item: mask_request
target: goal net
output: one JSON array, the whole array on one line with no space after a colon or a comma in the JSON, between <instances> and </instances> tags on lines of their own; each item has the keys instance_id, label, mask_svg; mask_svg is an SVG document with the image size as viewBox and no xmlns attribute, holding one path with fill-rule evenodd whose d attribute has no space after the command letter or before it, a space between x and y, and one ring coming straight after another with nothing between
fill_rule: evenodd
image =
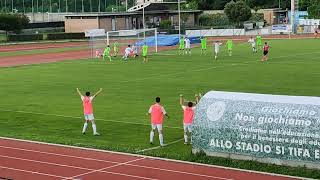
<instances>
[{"instance_id":1,"label":"goal net","mask_svg":"<svg viewBox=\"0 0 320 180\"><path fill-rule=\"evenodd\" d=\"M98 51L103 52L103 49L108 45L110 45L111 49L111 54L114 55L119 55L117 56L123 55L125 48L129 46L127 45L134 46L137 48L139 54L141 54L142 46L146 43L149 47L148 52L151 53L156 53L158 50L158 46L157 29L155 28L153 29L146 29L128 30L110 31L106 33L106 34L102 36L98 36L90 37L90 42L91 52L96 52ZM92 58L96 57L96 53L91 53ZM118 49L118 52L115 52L115 49Z\"/></svg>"}]
</instances>

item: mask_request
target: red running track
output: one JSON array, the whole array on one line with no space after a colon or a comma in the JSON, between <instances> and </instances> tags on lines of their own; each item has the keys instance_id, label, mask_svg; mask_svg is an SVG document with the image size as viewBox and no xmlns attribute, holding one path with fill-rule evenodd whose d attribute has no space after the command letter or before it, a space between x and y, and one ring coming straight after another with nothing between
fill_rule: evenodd
<instances>
[{"instance_id":1,"label":"red running track","mask_svg":"<svg viewBox=\"0 0 320 180\"><path fill-rule=\"evenodd\" d=\"M32 142L28 141L0 138L0 177L18 180L54 180L56 179L107 180L176 180L180 179L187 180L230 180L234 179L241 180L268 180L272 179L277 180L296 179L293 177L289 177L238 170L190 163L150 157L103 151L50 144Z\"/></svg>"}]
</instances>

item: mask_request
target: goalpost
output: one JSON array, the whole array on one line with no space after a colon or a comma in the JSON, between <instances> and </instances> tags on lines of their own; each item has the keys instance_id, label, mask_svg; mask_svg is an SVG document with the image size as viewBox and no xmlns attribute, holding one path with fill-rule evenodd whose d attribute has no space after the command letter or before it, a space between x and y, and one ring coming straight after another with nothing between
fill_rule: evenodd
<instances>
[{"instance_id":1,"label":"goalpost","mask_svg":"<svg viewBox=\"0 0 320 180\"><path fill-rule=\"evenodd\" d=\"M113 51L114 47L116 44L118 45L119 53L118 55L122 55L124 51L124 50L128 45L132 46L136 46L138 49L138 53L140 54L142 46L146 43L149 47L149 53L154 53L158 52L158 39L157 30L158 29L155 28L151 29L141 29L129 30L109 31L104 34L105 35L99 36L95 36L90 38L90 44L91 48L89 48L96 51L98 50L103 51L104 48L108 45L110 45L112 54L114 53Z\"/></svg>"}]
</instances>

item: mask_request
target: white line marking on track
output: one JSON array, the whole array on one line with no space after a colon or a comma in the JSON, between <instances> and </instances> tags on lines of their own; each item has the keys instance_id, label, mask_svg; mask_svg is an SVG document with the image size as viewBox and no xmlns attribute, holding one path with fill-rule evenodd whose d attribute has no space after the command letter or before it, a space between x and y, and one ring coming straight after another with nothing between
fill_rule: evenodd
<instances>
[{"instance_id":1,"label":"white line marking on track","mask_svg":"<svg viewBox=\"0 0 320 180\"><path fill-rule=\"evenodd\" d=\"M32 174L36 174L46 176L60 178L65 178L67 177L60 176L49 174L43 173L32 171L25 170L14 168L7 167L3 166L0 166L0 170L2 167L2 169L6 169L16 171L24 172Z\"/></svg>"},{"instance_id":2,"label":"white line marking on track","mask_svg":"<svg viewBox=\"0 0 320 180\"><path fill-rule=\"evenodd\" d=\"M63 145L59 144L42 142L36 141L19 139L15 138L4 137L0 137L2 139L7 140L24 142L29 143L45 145L61 147L83 150L91 151L109 153L114 154L131 156L136 157L143 157L151 159L173 162L185 164L201 166L208 167L238 171L243 172L252 173L270 176L274 176L290 178L308 180L314 180L316 179L293 176L278 174L265 172L261 172L252 170L241 169L237 168L227 167L215 165L205 164L193 162L179 160L164 158L155 157L143 155L126 153L122 152L111 151L98 149L89 148L72 146L68 145Z\"/></svg>"},{"instance_id":3,"label":"white line marking on track","mask_svg":"<svg viewBox=\"0 0 320 180\"><path fill-rule=\"evenodd\" d=\"M61 154L52 153L48 152L32 150L28 149L18 148L2 146L0 146L0 148L16 150L21 151L32 152L42 154L52 155L56 156L73 158L78 159L90 161L103 162L118 164L122 162L118 162L105 160L90 158L81 157L77 156L73 156ZM196 176L199 176L211 178L227 179L222 177L204 175L202 174L192 173L181 171L166 169L153 167L137 165L135 164L125 164L125 166L129 166L141 168L151 169L155 170L159 170L168 172L172 172L176 173L185 174ZM156 159L154 158L146 157L146 159ZM111 173L108 171L102 171L100 172ZM90 170L91 169L85 168L86 169ZM14 158L16 157L11 157ZM97 152L99 152L98 150ZM21 157L20 159L22 159ZM32 159L31 161L33 161Z\"/></svg>"},{"instance_id":4,"label":"white line marking on track","mask_svg":"<svg viewBox=\"0 0 320 180\"><path fill-rule=\"evenodd\" d=\"M28 159L15 157L11 156L6 156L0 155L0 157L11 159L15 159L16 160L32 162L41 164L45 164L50 165L64 167L76 169L79 169L89 171L96 171L102 173L110 174L114 174L122 176L128 176L137 178L142 179L153 180L155 179L140 176L136 176L127 174L111 172L107 171L102 171L89 168L80 167L76 166L65 165L65 164L52 163L44 161L40 161ZM117 163L117 165L120 164L122 163ZM66 178L68 177L63 177Z\"/></svg>"},{"instance_id":5,"label":"white line marking on track","mask_svg":"<svg viewBox=\"0 0 320 180\"><path fill-rule=\"evenodd\" d=\"M120 166L125 165L130 163L139 161L147 158L143 157L140 157L142 158L139 158L132 160L122 163L119 163L115 165L110 166L96 170L94 170L84 173L74 176L67 178L63 179L65 180L72 179L86 175L91 174L97 172L99 172L109 169ZM144 179L156 180L157 179L147 178L142 178ZM139 177L140 176L133 176L135 177ZM140 177L141 178L143 177Z\"/></svg>"},{"instance_id":6,"label":"white line marking on track","mask_svg":"<svg viewBox=\"0 0 320 180\"><path fill-rule=\"evenodd\" d=\"M145 149L143 149L135 152L138 153L145 152L158 149L162 148L162 146L158 146L154 147ZM171 146L169 145L175 144L185 139L183 137L182 139L176 140L164 145L164 147Z\"/></svg>"}]
</instances>

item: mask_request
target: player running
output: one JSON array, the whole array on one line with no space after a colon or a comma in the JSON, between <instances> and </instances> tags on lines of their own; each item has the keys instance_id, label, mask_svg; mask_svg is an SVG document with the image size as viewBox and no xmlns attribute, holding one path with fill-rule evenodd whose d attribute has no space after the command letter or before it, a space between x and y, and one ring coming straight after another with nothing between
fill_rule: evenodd
<instances>
[{"instance_id":1,"label":"player running","mask_svg":"<svg viewBox=\"0 0 320 180\"><path fill-rule=\"evenodd\" d=\"M257 51L256 47L256 43L253 37L251 37L248 41L249 45L250 43L252 48L253 53L256 53Z\"/></svg>"},{"instance_id":2,"label":"player running","mask_svg":"<svg viewBox=\"0 0 320 180\"><path fill-rule=\"evenodd\" d=\"M268 59L268 54L271 47L271 46L268 45L266 41L263 48L263 56L261 60L262 61L267 61Z\"/></svg>"},{"instance_id":3,"label":"player running","mask_svg":"<svg viewBox=\"0 0 320 180\"><path fill-rule=\"evenodd\" d=\"M256 37L256 43L258 48L262 47L262 38L260 34L259 33Z\"/></svg>"},{"instance_id":4,"label":"player running","mask_svg":"<svg viewBox=\"0 0 320 180\"><path fill-rule=\"evenodd\" d=\"M146 63L148 62L148 48L149 48L147 44L145 42L143 46L142 45L142 50L143 62Z\"/></svg>"},{"instance_id":5,"label":"player running","mask_svg":"<svg viewBox=\"0 0 320 180\"><path fill-rule=\"evenodd\" d=\"M180 95L180 104L184 112L183 124L184 132L184 144L188 144L188 135L189 133L191 138L192 129L192 125L194 117L195 110L196 108L196 104L198 104L199 100L199 95L195 94L196 101L195 103L190 101L190 102L187 103L187 107L185 104L186 103L184 98L183 95ZM190 141L190 145L192 143L191 139Z\"/></svg>"},{"instance_id":6,"label":"player running","mask_svg":"<svg viewBox=\"0 0 320 180\"><path fill-rule=\"evenodd\" d=\"M119 45L118 41L115 41L113 45L113 46L114 55L113 53L114 57L117 57L119 52Z\"/></svg>"},{"instance_id":7,"label":"player running","mask_svg":"<svg viewBox=\"0 0 320 180\"><path fill-rule=\"evenodd\" d=\"M92 96L90 96L90 92L86 92L86 96L83 96L79 90L79 88L77 88L77 91L80 96L83 103L84 112L85 122L83 127L82 134L85 134L88 124L90 121L92 124L93 133L95 136L99 136L100 135L97 131L96 125L94 119L92 103L93 99L100 93L102 92L102 88L100 88L100 90Z\"/></svg>"},{"instance_id":8,"label":"player running","mask_svg":"<svg viewBox=\"0 0 320 180\"><path fill-rule=\"evenodd\" d=\"M191 55L191 43L190 39L186 37L185 40L185 52L186 56L187 54Z\"/></svg>"},{"instance_id":9,"label":"player running","mask_svg":"<svg viewBox=\"0 0 320 180\"><path fill-rule=\"evenodd\" d=\"M185 42L184 38L181 36L179 42L179 55L183 55L184 54Z\"/></svg>"},{"instance_id":10,"label":"player running","mask_svg":"<svg viewBox=\"0 0 320 180\"><path fill-rule=\"evenodd\" d=\"M111 49L109 44L105 49L103 55L103 60L106 60L104 59L109 58L110 63L112 61L110 53Z\"/></svg>"},{"instance_id":11,"label":"player running","mask_svg":"<svg viewBox=\"0 0 320 180\"><path fill-rule=\"evenodd\" d=\"M164 116L169 117L166 112L163 106L161 106L160 101L160 97L156 97L156 103L149 108L148 114L151 115L151 126L152 128L150 134L150 144L153 144L153 141L156 128L157 129L159 134L159 136L160 146L162 147L164 146L163 133L163 122Z\"/></svg>"},{"instance_id":12,"label":"player running","mask_svg":"<svg viewBox=\"0 0 320 180\"><path fill-rule=\"evenodd\" d=\"M202 54L206 55L207 51L207 38L206 37L202 37L201 40L201 56Z\"/></svg>"},{"instance_id":13,"label":"player running","mask_svg":"<svg viewBox=\"0 0 320 180\"><path fill-rule=\"evenodd\" d=\"M132 51L131 45L128 45L128 46L125 50L124 56L122 57L126 62L128 59L128 58L130 55Z\"/></svg>"},{"instance_id":14,"label":"player running","mask_svg":"<svg viewBox=\"0 0 320 180\"><path fill-rule=\"evenodd\" d=\"M214 51L215 60L217 60L220 49L220 46L223 44L219 41L216 41L213 43Z\"/></svg>"},{"instance_id":15,"label":"player running","mask_svg":"<svg viewBox=\"0 0 320 180\"><path fill-rule=\"evenodd\" d=\"M228 52L229 56L232 56L233 42L230 38L228 41L227 39L226 45Z\"/></svg>"}]
</instances>

